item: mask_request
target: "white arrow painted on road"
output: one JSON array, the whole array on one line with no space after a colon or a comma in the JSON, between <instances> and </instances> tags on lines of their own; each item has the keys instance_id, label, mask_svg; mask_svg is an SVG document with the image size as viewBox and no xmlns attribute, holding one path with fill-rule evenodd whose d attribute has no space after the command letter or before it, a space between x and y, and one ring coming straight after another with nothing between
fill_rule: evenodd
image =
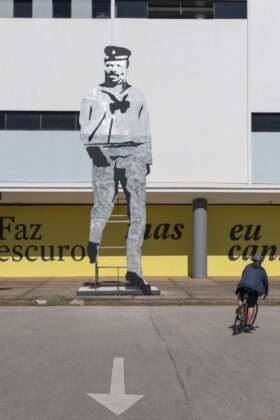
<instances>
[{"instance_id":1,"label":"white arrow painted on road","mask_svg":"<svg viewBox=\"0 0 280 420\"><path fill-rule=\"evenodd\" d=\"M124 371L124 358L114 358L113 362L113 366L111 384L110 394L86 394L117 415L119 415L125 411L139 400L145 396L143 395L139 395L125 394Z\"/></svg>"}]
</instances>

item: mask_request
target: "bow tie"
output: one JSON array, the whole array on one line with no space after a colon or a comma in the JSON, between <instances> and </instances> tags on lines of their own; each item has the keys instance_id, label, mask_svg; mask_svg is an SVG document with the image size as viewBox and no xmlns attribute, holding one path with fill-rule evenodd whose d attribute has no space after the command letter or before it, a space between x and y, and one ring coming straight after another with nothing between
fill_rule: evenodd
<instances>
[{"instance_id":1,"label":"bow tie","mask_svg":"<svg viewBox=\"0 0 280 420\"><path fill-rule=\"evenodd\" d=\"M110 109L113 115L116 110L120 110L122 112L120 113L125 113L130 106L130 102L126 100L127 94L121 101L117 101L117 102L110 103Z\"/></svg>"},{"instance_id":2,"label":"bow tie","mask_svg":"<svg viewBox=\"0 0 280 420\"><path fill-rule=\"evenodd\" d=\"M120 102L114 95L108 92L104 91L101 91L107 94L113 101L114 102L110 103L110 110L112 114L116 113L114 112L120 109L121 113L125 113L130 106L130 102L126 100L126 99L128 95L125 95Z\"/></svg>"}]
</instances>

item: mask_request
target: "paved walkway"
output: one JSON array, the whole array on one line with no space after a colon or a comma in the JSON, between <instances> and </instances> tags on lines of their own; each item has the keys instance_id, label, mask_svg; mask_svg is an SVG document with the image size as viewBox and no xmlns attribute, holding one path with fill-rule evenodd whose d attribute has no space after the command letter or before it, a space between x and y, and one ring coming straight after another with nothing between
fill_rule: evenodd
<instances>
[{"instance_id":1,"label":"paved walkway","mask_svg":"<svg viewBox=\"0 0 280 420\"><path fill-rule=\"evenodd\" d=\"M215 277L207 279L197 280L187 277L152 277L148 278L152 285L157 286L161 291L160 296L100 296L92 298L81 299L76 296L77 289L92 279L84 277L78 278L2 278L0 280L0 305L109 305L220 305L235 304L236 300L234 293L238 278L228 277L227 278ZM280 277L270 279L270 292L269 297L265 300L261 300L261 304L268 305L280 305Z\"/></svg>"}]
</instances>

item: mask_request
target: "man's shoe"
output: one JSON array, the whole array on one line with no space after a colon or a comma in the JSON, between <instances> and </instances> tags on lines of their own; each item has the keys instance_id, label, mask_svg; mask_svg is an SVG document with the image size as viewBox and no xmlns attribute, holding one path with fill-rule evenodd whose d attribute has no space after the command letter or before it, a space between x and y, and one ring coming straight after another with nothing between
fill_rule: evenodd
<instances>
[{"instance_id":1,"label":"man's shoe","mask_svg":"<svg viewBox=\"0 0 280 420\"><path fill-rule=\"evenodd\" d=\"M244 330L245 333L249 333L251 329L251 326L249 325L245 325Z\"/></svg>"},{"instance_id":2,"label":"man's shoe","mask_svg":"<svg viewBox=\"0 0 280 420\"><path fill-rule=\"evenodd\" d=\"M87 254L90 260L90 263L95 263L98 255L99 248L99 244L92 242L89 241L87 247Z\"/></svg>"},{"instance_id":3,"label":"man's shoe","mask_svg":"<svg viewBox=\"0 0 280 420\"><path fill-rule=\"evenodd\" d=\"M126 275L126 280L129 282L131 286L134 286L140 288L145 295L151 295L151 287L149 283L145 283L144 279L136 274L135 272L128 271Z\"/></svg>"}]
</instances>

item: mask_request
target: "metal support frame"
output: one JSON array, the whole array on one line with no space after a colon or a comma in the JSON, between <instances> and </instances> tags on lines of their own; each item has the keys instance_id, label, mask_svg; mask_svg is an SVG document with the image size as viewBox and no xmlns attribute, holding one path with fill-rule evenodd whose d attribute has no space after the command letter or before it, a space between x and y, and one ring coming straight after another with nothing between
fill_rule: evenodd
<instances>
[{"instance_id":1,"label":"metal support frame","mask_svg":"<svg viewBox=\"0 0 280 420\"><path fill-rule=\"evenodd\" d=\"M95 290L100 286L106 286L106 284L111 287L114 283L115 284L118 290L121 285L120 276L120 269L125 269L128 267L126 266L99 266L98 263L98 257L95 263L95 276L94 274L95 280L94 282L95 286ZM110 281L100 282L99 279L99 275L100 269L114 269L114 267L117 271L117 280L115 281ZM130 223L130 219L127 219L127 214L122 214L118 213L116 214L112 214L109 220L108 219L108 223L119 223L117 224L126 223ZM108 246L100 246L99 250L106 249L112 249L110 250L119 249L126 249L126 246L116 245L117 246L110 245ZM120 205L119 199L117 199L116 206Z\"/></svg>"}]
</instances>

